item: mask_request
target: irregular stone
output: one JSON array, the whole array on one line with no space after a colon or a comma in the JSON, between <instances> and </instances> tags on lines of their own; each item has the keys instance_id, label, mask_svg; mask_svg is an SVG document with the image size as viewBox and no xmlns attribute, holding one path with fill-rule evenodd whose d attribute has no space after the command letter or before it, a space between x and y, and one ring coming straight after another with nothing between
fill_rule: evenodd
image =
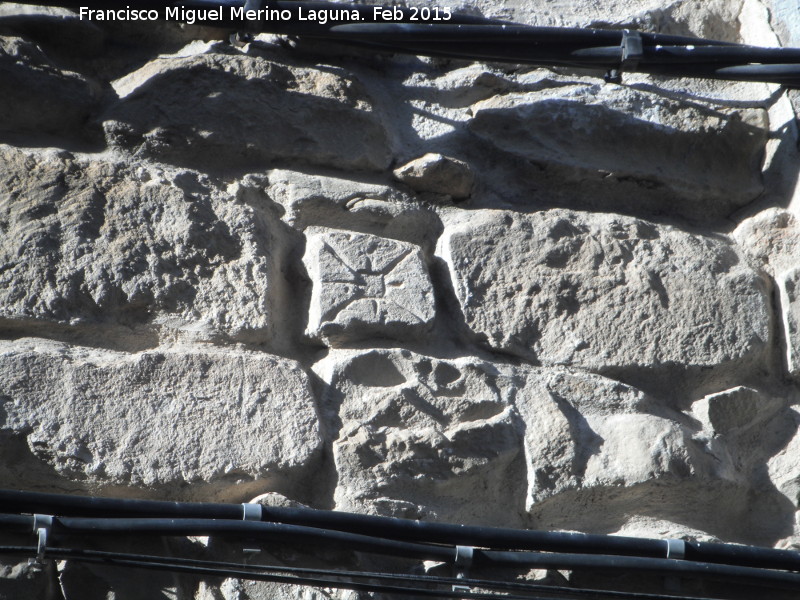
<instances>
[{"instance_id":1,"label":"irregular stone","mask_svg":"<svg viewBox=\"0 0 800 600\"><path fill-rule=\"evenodd\" d=\"M5 438L24 438L29 449L23 460L10 465L4 455L4 471L22 487L59 485L61 480L95 491L105 488L147 488L161 495L242 500L269 489L293 490L316 464L321 444L319 425L309 380L296 362L267 354L210 348L197 350L179 348L130 354L76 347L43 340L29 339L0 343L0 398L2 402L0 433ZM47 480L31 480L43 464L52 470Z\"/></svg>"},{"instance_id":2,"label":"irregular stone","mask_svg":"<svg viewBox=\"0 0 800 600\"><path fill-rule=\"evenodd\" d=\"M733 238L744 250L754 264L774 276L779 275L795 267L800 261L800 224L793 214L783 209L777 208L768 208L752 217L744 220L731 234Z\"/></svg>"},{"instance_id":3,"label":"irregular stone","mask_svg":"<svg viewBox=\"0 0 800 600\"><path fill-rule=\"evenodd\" d=\"M346 169L379 171L389 165L389 154L386 133L360 83L341 68L328 66L323 70L280 64L259 56L246 56L224 43L202 47L199 54L173 56L157 59L113 84L121 99L102 116L107 139L110 146L130 150L138 155L194 168L206 168L215 172L228 168L262 167L275 161L285 161Z\"/></svg>"},{"instance_id":4,"label":"irregular stone","mask_svg":"<svg viewBox=\"0 0 800 600\"><path fill-rule=\"evenodd\" d=\"M709 395L695 402L692 407L692 413L712 435L724 435L753 427L771 418L786 403L783 399L763 394L752 388L740 386L729 390Z\"/></svg>"},{"instance_id":5,"label":"irregular stone","mask_svg":"<svg viewBox=\"0 0 800 600\"><path fill-rule=\"evenodd\" d=\"M357 600L361 596L354 596L347 592L339 592L329 588L325 589L311 588L306 586L278 583L247 581L235 579L226 579L218 586L205 581L201 582L193 600L332 600L336 599L347 600Z\"/></svg>"},{"instance_id":6,"label":"irregular stone","mask_svg":"<svg viewBox=\"0 0 800 600\"><path fill-rule=\"evenodd\" d=\"M472 357L443 360L399 350L337 351L313 367L316 373L330 386L322 401L327 421L339 424L330 430L339 483L334 494L337 509L448 521L511 525L521 523L525 512L538 514L541 506L569 505L576 492L623 495L643 483L689 481L695 477L716 477L716 469L678 421L680 417L633 388L599 376L547 369L513 367L487 363ZM643 411L657 410L660 415Z\"/></svg>"},{"instance_id":7,"label":"irregular stone","mask_svg":"<svg viewBox=\"0 0 800 600\"><path fill-rule=\"evenodd\" d=\"M789 500L794 507L800 510L800 464L797 459L800 454L800 413L796 407L791 407L790 412L790 417L795 427L795 434L780 452L776 453L767 463L767 468L770 479L775 488Z\"/></svg>"},{"instance_id":8,"label":"irregular stone","mask_svg":"<svg viewBox=\"0 0 800 600\"><path fill-rule=\"evenodd\" d=\"M0 139L8 139L12 135L39 136L43 134L62 136L83 140L90 131L86 126L87 120L98 107L103 94L102 86L74 72L60 70L37 46L20 38L0 36L0 86L3 90L0 100L0 111L4 116L0 123Z\"/></svg>"},{"instance_id":9,"label":"irregular stone","mask_svg":"<svg viewBox=\"0 0 800 600\"><path fill-rule=\"evenodd\" d=\"M466 198L470 196L474 182L474 174L468 164L460 160L434 153L429 153L393 170L396 178L418 192L430 192L449 196L457 200Z\"/></svg>"},{"instance_id":10,"label":"irregular stone","mask_svg":"<svg viewBox=\"0 0 800 600\"><path fill-rule=\"evenodd\" d=\"M788 371L793 377L800 378L800 267L785 273L778 281L778 286L780 293L783 316L783 328L785 333Z\"/></svg>"},{"instance_id":11,"label":"irregular stone","mask_svg":"<svg viewBox=\"0 0 800 600\"><path fill-rule=\"evenodd\" d=\"M783 209L769 208L742 222L733 233L733 237L743 248L752 262L770 274L775 280L779 292L781 316L780 323L783 336L782 344L786 352L786 367L791 376L800 377L800 293L797 288L800 283L800 270L797 265L800 264L800 224L793 214Z\"/></svg>"},{"instance_id":12,"label":"irregular stone","mask_svg":"<svg viewBox=\"0 0 800 600\"><path fill-rule=\"evenodd\" d=\"M629 27L647 31L709 37L734 42L740 41L738 37L739 23L737 19L743 0L608 0L600 6L592 0L531 0L523 2L516 0L460 0L446 4L458 12L475 13L488 17L541 26L604 27ZM431 6L426 0L408 0L408 5ZM769 0L775 4L786 3L788 12L793 6L790 0Z\"/></svg>"},{"instance_id":13,"label":"irregular stone","mask_svg":"<svg viewBox=\"0 0 800 600\"><path fill-rule=\"evenodd\" d=\"M791 0L765 0L764 4L769 10L770 24L780 38L782 46L795 47L800 46L800 16L796 7Z\"/></svg>"},{"instance_id":14,"label":"irregular stone","mask_svg":"<svg viewBox=\"0 0 800 600\"><path fill-rule=\"evenodd\" d=\"M35 41L37 45L59 53L66 52L71 58L78 56L85 59L103 53L107 35L96 23L80 18L76 12L59 7L28 5L5 2L0 5L0 28L11 30L29 40Z\"/></svg>"},{"instance_id":15,"label":"irregular stone","mask_svg":"<svg viewBox=\"0 0 800 600\"><path fill-rule=\"evenodd\" d=\"M307 334L335 346L372 336L405 339L417 338L430 329L435 315L434 297L432 285L423 256L419 248L407 243L365 234L327 231L309 234L303 261L312 280L312 292Z\"/></svg>"},{"instance_id":16,"label":"irregular stone","mask_svg":"<svg viewBox=\"0 0 800 600\"><path fill-rule=\"evenodd\" d=\"M285 210L282 220L296 229L303 231L312 226L320 226L362 232L410 242L428 249L432 250L441 229L441 223L436 213L395 188L382 184L276 169L269 172L266 194Z\"/></svg>"},{"instance_id":17,"label":"irregular stone","mask_svg":"<svg viewBox=\"0 0 800 600\"><path fill-rule=\"evenodd\" d=\"M699 453L691 437L677 420L678 415L657 406L655 402L639 390L595 375L564 372L552 369L527 370L526 385L521 386L515 398L515 404L525 425L525 442L528 477L526 508L536 514L549 499L556 503L569 501L564 499L567 492L625 490L647 482L686 480L699 473L710 474L709 466L696 457ZM653 409L665 416L650 413Z\"/></svg>"},{"instance_id":18,"label":"irregular stone","mask_svg":"<svg viewBox=\"0 0 800 600\"><path fill-rule=\"evenodd\" d=\"M17 600L23 598L35 598L45 600L62 600L58 584L55 562L45 561L43 572L28 563L28 559L14 563L13 558L4 557L0 562L0 600ZM21 541L19 545L29 546L31 537L26 535L26 539ZM4 531L4 539L8 539L8 533Z\"/></svg>"},{"instance_id":19,"label":"irregular stone","mask_svg":"<svg viewBox=\"0 0 800 600\"><path fill-rule=\"evenodd\" d=\"M72 326L108 323L128 326L145 325L202 337L229 336L243 340L267 340L272 334L272 319L281 285L274 275L286 249L277 220L268 211L255 208L198 173L179 170L166 171L153 166L128 167L122 163L78 159L67 153L31 153L0 147L0 265L0 317L8 322L48 321Z\"/></svg>"},{"instance_id":20,"label":"irregular stone","mask_svg":"<svg viewBox=\"0 0 800 600\"><path fill-rule=\"evenodd\" d=\"M697 220L724 217L756 198L762 190L760 165L768 135L767 115L763 109L723 109L682 102L631 88L597 85L580 85L552 90L502 95L480 102L472 108L474 116L468 125L471 131L497 148L538 165L546 173L574 183L594 182L599 190L621 183L635 182L641 191L635 195L661 194L662 211L676 212Z\"/></svg>"},{"instance_id":21,"label":"irregular stone","mask_svg":"<svg viewBox=\"0 0 800 600\"><path fill-rule=\"evenodd\" d=\"M339 479L334 495L336 509L411 518L424 518L450 522L494 524L519 524L525 483L521 469L522 431L512 403L515 378L501 375L493 365L471 358L441 360L401 350L337 351L313 367L329 387L322 405L326 420L337 425L328 430L333 439L333 456Z\"/></svg>"},{"instance_id":22,"label":"irregular stone","mask_svg":"<svg viewBox=\"0 0 800 600\"><path fill-rule=\"evenodd\" d=\"M466 323L487 345L548 365L562 364L594 369L693 367L758 364L770 342L770 300L767 281L749 267L735 248L720 239L690 233L628 217L553 210L528 215L498 211L475 211L447 226L437 252L447 263Z\"/></svg>"}]
</instances>

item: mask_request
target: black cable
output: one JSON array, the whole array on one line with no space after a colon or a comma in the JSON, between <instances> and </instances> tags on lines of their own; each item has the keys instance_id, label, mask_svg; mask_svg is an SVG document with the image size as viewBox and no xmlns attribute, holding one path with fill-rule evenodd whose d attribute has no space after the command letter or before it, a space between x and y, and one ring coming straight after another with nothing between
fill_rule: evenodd
<instances>
[{"instance_id":1,"label":"black cable","mask_svg":"<svg viewBox=\"0 0 800 600\"><path fill-rule=\"evenodd\" d=\"M386 539L378 537L332 530L270 522L212 519L172 519L116 518L55 517L53 521L52 535L95 535L146 534L162 536L221 536L241 538L258 541L279 541L286 544L299 543L325 544L357 551L421 560L454 561L457 553L454 547Z\"/></svg>"},{"instance_id":2,"label":"black cable","mask_svg":"<svg viewBox=\"0 0 800 600\"><path fill-rule=\"evenodd\" d=\"M438 584L451 586L456 585L502 590L556 593L563 600L563 596L587 596L610 598L634 598L638 600L710 600L707 598L595 589L577 588L521 582L507 582L470 578L454 578L420 575L404 575L391 573L342 571L327 569L317 569L264 565L253 565L193 559L78 549L52 548L47 551L49 556L67 560L76 560L83 556L96 562L112 559L128 560L140 563L147 562L179 566L204 567L224 570L229 573L233 570L246 571L248 575L240 575L240 579L249 579L251 573L266 572L310 575L357 579L383 579L389 581ZM28 556L36 554L37 548L21 546L0 546L0 554ZM292 579L292 583L296 583L299 579Z\"/></svg>"},{"instance_id":3,"label":"black cable","mask_svg":"<svg viewBox=\"0 0 800 600\"><path fill-rule=\"evenodd\" d=\"M473 598L477 600L492 600L499 598L510 600L561 600L557 598L540 596L477 593L444 589L432 589L416 587L342 581L332 578L293 577L289 576L254 572L240 569L223 569L215 567L205 567L174 563L167 559L150 556L127 558L120 558L117 553L97 552L63 548L48 549L48 556L55 559L100 564L107 566L129 567L185 573L192 575L244 579L316 587L346 589L350 590L433 598ZM15 547L20 551L36 552L35 548Z\"/></svg>"},{"instance_id":4,"label":"black cable","mask_svg":"<svg viewBox=\"0 0 800 600\"><path fill-rule=\"evenodd\" d=\"M498 42L512 44L543 44L547 43L591 47L605 45L614 45L619 49L623 38L624 30L610 29L532 26L498 21L488 21L484 24L458 23L435 24L429 23L354 23L334 24L329 30L331 34L358 39L381 41L397 41L412 40L416 41L481 42ZM707 45L717 47L731 47L754 48L734 43L666 34L639 32L645 46L668 46Z\"/></svg>"},{"instance_id":5,"label":"black cable","mask_svg":"<svg viewBox=\"0 0 800 600\"><path fill-rule=\"evenodd\" d=\"M454 562L458 551L453 547L399 541L310 527L253 521L241 521L202 519L149 519L133 518L99 519L76 517L55 517L52 524L52 535L106 535L119 533L165 535L221 535L243 537L256 540L276 540L285 543L309 542L330 544L359 551L424 560ZM733 580L754 585L780 587L800 591L800 574L768 570L763 568L659 558L578 554L501 551L474 549L473 563L479 566L520 566L562 569L592 569L638 571L663 574L672 574L701 579ZM16 529L19 525L19 520L15 517L12 524ZM32 531L34 517L29 517L31 524L29 531Z\"/></svg>"},{"instance_id":6,"label":"black cable","mask_svg":"<svg viewBox=\"0 0 800 600\"><path fill-rule=\"evenodd\" d=\"M267 8L293 14L297 11L344 10L357 13L359 21L346 23L281 18L245 21L232 15L231 7L244 10L250 6L243 0L190 0L164 3L157 0L138 0L133 9L151 9L166 18L166 7L201 8L220 8L221 18L203 22L210 26L335 40L342 43L394 52L486 61L586 69L602 69L608 72L627 70L658 75L768 82L800 87L800 49L784 48L762 48L705 39L624 30L536 27L453 13L449 20L437 23L412 21L415 9L392 6L393 22L385 22L375 14L373 5L304 1L271 0ZM127 10L129 6L100 0L50 0L48 4L75 10L81 8ZM637 49L633 60L623 61L623 48L631 37L635 38ZM43 0L23 0L35 5Z\"/></svg>"},{"instance_id":7,"label":"black cable","mask_svg":"<svg viewBox=\"0 0 800 600\"><path fill-rule=\"evenodd\" d=\"M649 557L666 557L668 552L667 540L561 532L549 532L438 523L304 508L261 507L262 521L326 529L397 540L515 550L527 550ZM239 504L185 503L144 500L115 499L0 490L0 511L83 516L126 517L190 517L239 520L243 518L243 506ZM684 559L704 562L800 571L800 552L730 544L686 541Z\"/></svg>"},{"instance_id":8,"label":"black cable","mask_svg":"<svg viewBox=\"0 0 800 600\"><path fill-rule=\"evenodd\" d=\"M576 570L582 569L621 570L627 572L639 572L732 582L736 582L765 587L776 587L793 590L800 592L800 574L759 568L661 558L657 559L637 557L547 553L480 551L475 551L475 564L482 566L519 566Z\"/></svg>"},{"instance_id":9,"label":"black cable","mask_svg":"<svg viewBox=\"0 0 800 600\"><path fill-rule=\"evenodd\" d=\"M467 526L304 508L266 507L261 507L262 521L315 527L401 540L525 550L567 551L579 550L585 553L630 554L657 557L666 555L668 543L664 540L559 532L547 532L476 526ZM145 500L116 499L6 490L0 490L0 512L37 513L69 516L136 517L175 517L242 520L243 516L242 504L185 503Z\"/></svg>"}]
</instances>

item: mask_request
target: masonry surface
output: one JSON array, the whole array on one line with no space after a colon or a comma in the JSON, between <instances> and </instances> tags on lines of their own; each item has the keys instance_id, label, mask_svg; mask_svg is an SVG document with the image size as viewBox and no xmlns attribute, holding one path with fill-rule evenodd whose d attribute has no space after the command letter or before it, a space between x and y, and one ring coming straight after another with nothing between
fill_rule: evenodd
<instances>
[{"instance_id":1,"label":"masonry surface","mask_svg":"<svg viewBox=\"0 0 800 600\"><path fill-rule=\"evenodd\" d=\"M800 549L800 157L795 93L764 84L626 76L620 85L565 71L378 54L264 35L241 47L229 45L223 31L161 23L89 23L64 10L0 3L0 421L0 487L136 498L289 504L447 522L721 541ZM626 27L764 45L798 44L800 30L782 2L612 0L598 15L595 2L463 0L452 7L539 25ZM375 596L272 584L148 578L68 564L41 574L11 561L0 564L0 599L176 598L181 600L364 599ZM357 556L314 558L357 565Z\"/></svg>"}]
</instances>

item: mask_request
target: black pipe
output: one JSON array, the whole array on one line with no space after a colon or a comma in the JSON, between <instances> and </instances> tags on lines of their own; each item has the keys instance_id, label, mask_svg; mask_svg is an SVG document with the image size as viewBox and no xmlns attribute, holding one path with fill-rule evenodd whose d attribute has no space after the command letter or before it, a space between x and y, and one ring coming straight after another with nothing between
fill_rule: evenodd
<instances>
[{"instance_id":1,"label":"black pipe","mask_svg":"<svg viewBox=\"0 0 800 600\"><path fill-rule=\"evenodd\" d=\"M668 556L668 544L666 540L560 532L549 532L437 523L305 508L261 507L261 521L306 526L398 540L507 549L649 557L658 558ZM238 520L243 518L243 505L237 504L185 503L144 500L114 499L4 490L0 490L0 511L50 514L68 516L137 517L177 517ZM705 542L685 542L685 559L704 562L800 571L800 553L795 551Z\"/></svg>"},{"instance_id":2,"label":"black pipe","mask_svg":"<svg viewBox=\"0 0 800 600\"><path fill-rule=\"evenodd\" d=\"M482 566L498 566L507 567L513 565L537 568L549 568L573 570L585 569L611 571L639 572L741 583L750 585L778 587L800 592L800 574L759 568L669 559L658 559L637 557L547 553L476 551L476 564Z\"/></svg>"},{"instance_id":3,"label":"black pipe","mask_svg":"<svg viewBox=\"0 0 800 600\"><path fill-rule=\"evenodd\" d=\"M262 521L309 526L410 541L414 540L498 548L558 551L580 550L588 553L629 554L657 557L666 555L666 541L648 539L560 532L546 532L499 528L457 525L303 508L263 507L262 511ZM62 516L77 516L230 519L239 520L243 518L242 504L186 503L147 500L115 499L4 490L0 490L0 512L18 512L52 514Z\"/></svg>"},{"instance_id":4,"label":"black pipe","mask_svg":"<svg viewBox=\"0 0 800 600\"><path fill-rule=\"evenodd\" d=\"M358 551L425 560L443 561L447 562L455 560L457 550L453 547L401 541L339 531L269 522L217 519L105 518L68 517L54 517L51 530L53 536L100 535L117 535L121 534L171 536L224 536L249 539L256 541L279 541L283 543L310 543L331 545ZM23 531L17 515L0 515L0 528L15 532ZM34 517L27 517L27 531L33 532Z\"/></svg>"},{"instance_id":5,"label":"black pipe","mask_svg":"<svg viewBox=\"0 0 800 600\"><path fill-rule=\"evenodd\" d=\"M185 573L193 575L243 579L306 586L342 589L417 597L434 598L472 598L478 600L558 600L552 597L463 592L450 589L435 589L364 582L343 581L337 578L317 577L301 577L255 572L250 570L189 565L173 562L167 558L152 556L123 555L107 552L94 552L77 549L53 548L48 551L48 556L52 558L77 562L100 564L105 567L116 566ZM24 550L36 551L32 548L12 547L13 553L24 554Z\"/></svg>"},{"instance_id":6,"label":"black pipe","mask_svg":"<svg viewBox=\"0 0 800 600\"><path fill-rule=\"evenodd\" d=\"M621 45L624 34L623 30L609 29L531 26L505 22L487 20L486 24L454 23L441 24L421 23L355 23L335 24L329 29L332 34L345 35L354 39L392 40L447 41L460 41L477 42L494 41L512 44L550 43L575 44L590 47L601 45ZM667 46L704 45L719 47L731 47L754 48L735 43L664 34L640 32L643 45L648 46L662 45Z\"/></svg>"},{"instance_id":7,"label":"black pipe","mask_svg":"<svg viewBox=\"0 0 800 600\"><path fill-rule=\"evenodd\" d=\"M589 588L578 588L538 583L480 579L469 577L445 577L441 576L332 569L326 569L272 565L245 564L214 560L204 560L192 558L145 555L93 550L59 548L61 558L66 556L62 552L71 552L78 556L88 556L96 558L116 558L143 561L162 561L167 564L230 569L250 572L267 572L291 575L330 576L355 580L383 580L394 582L441 584L449 586L456 585L478 587L487 590L499 590L523 592L544 592L572 597L583 597L588 596L595 600L600 597L641 600L709 600L704 598L609 590L600 590ZM10 555L30 556L36 554L38 548L26 546L0 546L0 555Z\"/></svg>"},{"instance_id":8,"label":"black pipe","mask_svg":"<svg viewBox=\"0 0 800 600\"><path fill-rule=\"evenodd\" d=\"M242 29L326 39L388 51L475 60L615 71L622 69L658 75L770 82L794 87L800 85L800 49L784 48L761 48L712 40L660 34L610 30L527 26L467 15L453 14L448 21L439 23L412 21L415 9L392 6L392 10L399 22L386 22L374 14L374 5L303 1L271 0L267 9L280 11L345 10L358 12L358 22L342 23L334 20L328 23L293 19L262 19L257 22L234 19L230 11L220 10L221 19L203 21L205 25L237 30ZM160 17L166 17L166 7L201 8L242 8L245 0L191 0L164 3L156 0L140 0L133 5L134 10L155 10ZM128 10L128 4L103 2L99 0L50 0L48 4L77 10L81 8ZM623 46L632 34L642 49L623 66ZM34 5L42 0L23 0Z\"/></svg>"}]
</instances>

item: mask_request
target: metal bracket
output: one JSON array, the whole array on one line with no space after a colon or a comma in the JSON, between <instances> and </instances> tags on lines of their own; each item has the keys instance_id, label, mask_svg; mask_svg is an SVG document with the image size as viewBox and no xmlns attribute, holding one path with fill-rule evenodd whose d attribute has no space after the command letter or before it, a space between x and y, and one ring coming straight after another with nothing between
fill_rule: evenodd
<instances>
[{"instance_id":1,"label":"metal bracket","mask_svg":"<svg viewBox=\"0 0 800 600\"><path fill-rule=\"evenodd\" d=\"M231 35L230 42L233 46L242 47L253 40L253 35L258 29L251 23L247 22L243 28L243 29ZM257 11L263 9L270 0L246 0L243 9L243 13L253 10Z\"/></svg>"},{"instance_id":2,"label":"metal bracket","mask_svg":"<svg viewBox=\"0 0 800 600\"><path fill-rule=\"evenodd\" d=\"M41 570L44 565L45 555L48 542L49 534L52 528L53 522L53 516L49 515L34 514L33 527L33 532L38 536L37 549L37 554L35 559L29 559L28 564L35 570Z\"/></svg>"},{"instance_id":3,"label":"metal bracket","mask_svg":"<svg viewBox=\"0 0 800 600\"><path fill-rule=\"evenodd\" d=\"M667 548L666 557L667 559L680 560L685 558L686 552L686 544L684 540L680 539L667 539ZM681 592L681 579L676 576L668 576L664 578L664 585L667 590L671 592Z\"/></svg>"},{"instance_id":4,"label":"metal bracket","mask_svg":"<svg viewBox=\"0 0 800 600\"><path fill-rule=\"evenodd\" d=\"M243 511L243 515L242 519L245 521L253 521L260 522L262 519L262 505L255 503L242 503ZM246 547L241 550L247 554L256 554L260 552L261 548L250 548Z\"/></svg>"},{"instance_id":5,"label":"metal bracket","mask_svg":"<svg viewBox=\"0 0 800 600\"><path fill-rule=\"evenodd\" d=\"M609 70L604 77L604 80L609 83L621 83L622 79L622 73L625 71L636 71L639 62L643 56L643 44L641 34L637 31L625 29L623 33L620 47L621 51L620 63L618 67Z\"/></svg>"},{"instance_id":6,"label":"metal bracket","mask_svg":"<svg viewBox=\"0 0 800 600\"><path fill-rule=\"evenodd\" d=\"M250 521L261 521L262 517L262 505L255 503L242 503L243 511L243 520Z\"/></svg>"},{"instance_id":7,"label":"metal bracket","mask_svg":"<svg viewBox=\"0 0 800 600\"><path fill-rule=\"evenodd\" d=\"M463 579L468 576L468 572L473 560L474 548L469 546L456 546L456 554L454 564L456 578ZM471 588L466 585L460 585L454 584L452 587L452 591L456 592L471 593Z\"/></svg>"},{"instance_id":8,"label":"metal bracket","mask_svg":"<svg viewBox=\"0 0 800 600\"><path fill-rule=\"evenodd\" d=\"M680 539L667 539L667 549L666 558L673 559L684 559L686 554L686 544L684 540Z\"/></svg>"}]
</instances>

